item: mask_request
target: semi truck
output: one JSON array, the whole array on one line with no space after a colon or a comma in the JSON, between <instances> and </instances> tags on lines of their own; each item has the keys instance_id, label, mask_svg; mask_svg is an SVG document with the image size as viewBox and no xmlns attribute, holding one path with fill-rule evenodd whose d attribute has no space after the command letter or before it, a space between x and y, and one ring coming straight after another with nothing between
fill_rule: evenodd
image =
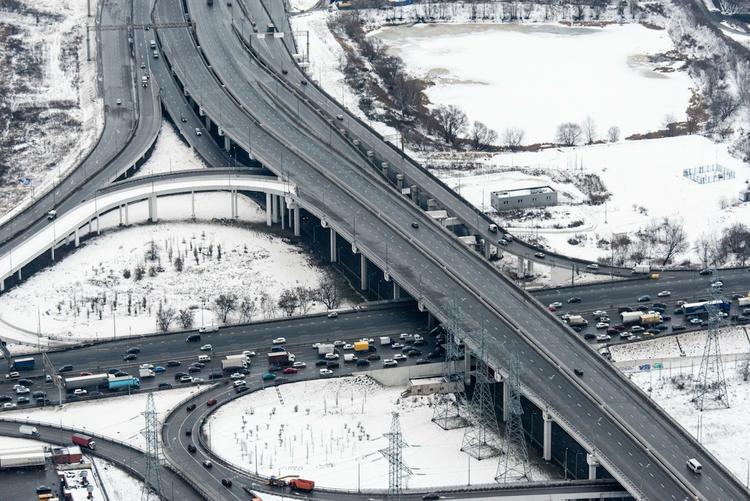
<instances>
[{"instance_id":1,"label":"semi truck","mask_svg":"<svg viewBox=\"0 0 750 501\"><path fill-rule=\"evenodd\" d=\"M107 384L110 374L102 373L100 374L95 374L86 376L82 376L63 378L63 383L67 391L68 390L74 390L80 388L97 387L101 385Z\"/></svg>"},{"instance_id":2,"label":"semi truck","mask_svg":"<svg viewBox=\"0 0 750 501\"><path fill-rule=\"evenodd\" d=\"M247 367L247 361L245 355L234 355L232 356L228 356L221 361L222 370L227 371L231 371Z\"/></svg>"},{"instance_id":3,"label":"semi truck","mask_svg":"<svg viewBox=\"0 0 750 501\"><path fill-rule=\"evenodd\" d=\"M716 299L718 300L697 302L695 303L688 303L683 305L684 315L696 315L708 313L708 307L714 307L727 314L730 313L731 303L725 300Z\"/></svg>"},{"instance_id":4,"label":"semi truck","mask_svg":"<svg viewBox=\"0 0 750 501\"><path fill-rule=\"evenodd\" d=\"M39 433L36 427L27 425L21 425L19 428L19 432L22 434L30 436L37 437L39 436Z\"/></svg>"},{"instance_id":5,"label":"semi truck","mask_svg":"<svg viewBox=\"0 0 750 501\"><path fill-rule=\"evenodd\" d=\"M579 315L570 315L568 319L568 325L573 326L584 326L588 325L588 321L581 316Z\"/></svg>"},{"instance_id":6,"label":"semi truck","mask_svg":"<svg viewBox=\"0 0 750 501\"><path fill-rule=\"evenodd\" d=\"M28 452L6 453L0 454L0 469L16 468L42 466L46 463L45 452L44 451Z\"/></svg>"},{"instance_id":7,"label":"semi truck","mask_svg":"<svg viewBox=\"0 0 750 501\"><path fill-rule=\"evenodd\" d=\"M620 313L622 322L624 325L635 324L640 324L642 314L639 310L634 312L624 312Z\"/></svg>"},{"instance_id":8,"label":"semi truck","mask_svg":"<svg viewBox=\"0 0 750 501\"><path fill-rule=\"evenodd\" d=\"M369 351L369 342L367 341L361 340L363 341L358 341L354 343L354 348L355 352L364 352Z\"/></svg>"},{"instance_id":9,"label":"semi truck","mask_svg":"<svg viewBox=\"0 0 750 501\"><path fill-rule=\"evenodd\" d=\"M140 381L138 378L131 376L126 376L116 377L110 375L108 382L108 389L111 391L117 391L121 389L136 389L140 388Z\"/></svg>"},{"instance_id":10,"label":"semi truck","mask_svg":"<svg viewBox=\"0 0 750 501\"><path fill-rule=\"evenodd\" d=\"M323 356L329 353L334 353L335 351L335 346L332 344L324 343L320 343L317 347L317 351L319 356Z\"/></svg>"},{"instance_id":11,"label":"semi truck","mask_svg":"<svg viewBox=\"0 0 750 501\"><path fill-rule=\"evenodd\" d=\"M72 435L71 440L74 444L91 450L95 450L95 441L92 437L82 434L77 433Z\"/></svg>"},{"instance_id":12,"label":"semi truck","mask_svg":"<svg viewBox=\"0 0 750 501\"><path fill-rule=\"evenodd\" d=\"M16 371L31 370L34 368L35 363L35 359L32 357L26 357L22 358L14 359L12 365L12 369Z\"/></svg>"},{"instance_id":13,"label":"semi truck","mask_svg":"<svg viewBox=\"0 0 750 501\"><path fill-rule=\"evenodd\" d=\"M643 313L641 316L641 325L653 325L658 324L662 322L662 318L660 313L656 312L651 312L647 313Z\"/></svg>"},{"instance_id":14,"label":"semi truck","mask_svg":"<svg viewBox=\"0 0 750 501\"><path fill-rule=\"evenodd\" d=\"M738 304L740 307L744 307L750 305L750 297L745 296L747 297L742 297L738 299Z\"/></svg>"},{"instance_id":15,"label":"semi truck","mask_svg":"<svg viewBox=\"0 0 750 501\"><path fill-rule=\"evenodd\" d=\"M268 361L269 365L283 366L287 366L291 364L296 360L293 354L286 352L272 352L268 354Z\"/></svg>"}]
</instances>

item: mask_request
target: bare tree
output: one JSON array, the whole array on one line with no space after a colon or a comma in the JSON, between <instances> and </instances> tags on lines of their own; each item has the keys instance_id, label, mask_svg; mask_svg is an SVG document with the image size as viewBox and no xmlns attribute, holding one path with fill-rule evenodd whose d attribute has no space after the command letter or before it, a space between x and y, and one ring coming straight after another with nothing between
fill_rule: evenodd
<instances>
[{"instance_id":1,"label":"bare tree","mask_svg":"<svg viewBox=\"0 0 750 501\"><path fill-rule=\"evenodd\" d=\"M727 258L730 254L744 266L750 256L750 231L746 225L742 223L736 223L724 230L718 246L721 252L722 259Z\"/></svg>"},{"instance_id":2,"label":"bare tree","mask_svg":"<svg viewBox=\"0 0 750 501\"><path fill-rule=\"evenodd\" d=\"M288 289L284 289L281 294L279 298L277 303L279 308L285 312L286 316L291 317L299 306L299 299L297 295L294 290Z\"/></svg>"},{"instance_id":3,"label":"bare tree","mask_svg":"<svg viewBox=\"0 0 750 501\"><path fill-rule=\"evenodd\" d=\"M328 278L321 283L319 290L319 295L320 300L329 310L337 308L340 300L337 287L334 280L330 278Z\"/></svg>"},{"instance_id":4,"label":"bare tree","mask_svg":"<svg viewBox=\"0 0 750 501\"><path fill-rule=\"evenodd\" d=\"M257 305L254 299L249 297L244 297L241 302L239 306L240 322L247 322L251 321L257 309Z\"/></svg>"},{"instance_id":5,"label":"bare tree","mask_svg":"<svg viewBox=\"0 0 750 501\"><path fill-rule=\"evenodd\" d=\"M458 107L454 105L439 105L432 113L433 117L436 121L438 126L438 131L447 143L451 144L455 144L458 136L465 131L468 123L468 119L465 113Z\"/></svg>"},{"instance_id":6,"label":"bare tree","mask_svg":"<svg viewBox=\"0 0 750 501\"><path fill-rule=\"evenodd\" d=\"M607 134L608 140L610 143L614 143L619 141L620 137L620 131L619 127L615 126L612 126L608 129Z\"/></svg>"},{"instance_id":7,"label":"bare tree","mask_svg":"<svg viewBox=\"0 0 750 501\"><path fill-rule=\"evenodd\" d=\"M738 373L743 379L746 383L750 377L750 360L745 360L740 362L737 369Z\"/></svg>"},{"instance_id":8,"label":"bare tree","mask_svg":"<svg viewBox=\"0 0 750 501\"><path fill-rule=\"evenodd\" d=\"M726 91L722 90L721 91L717 91L711 100L710 106L711 114L720 121L726 120L728 118L739 108L739 102Z\"/></svg>"},{"instance_id":9,"label":"bare tree","mask_svg":"<svg viewBox=\"0 0 750 501\"><path fill-rule=\"evenodd\" d=\"M707 268L712 265L716 264L718 253L716 238L714 234L703 233L694 243L694 249L698 256L703 268Z\"/></svg>"},{"instance_id":10,"label":"bare tree","mask_svg":"<svg viewBox=\"0 0 750 501\"><path fill-rule=\"evenodd\" d=\"M162 332L166 332L169 328L175 314L175 310L172 308L160 308L157 312L156 318L157 322L158 329Z\"/></svg>"},{"instance_id":11,"label":"bare tree","mask_svg":"<svg viewBox=\"0 0 750 501\"><path fill-rule=\"evenodd\" d=\"M503 137L502 141L503 145L513 151L517 149L522 145L524 136L525 134L524 130L518 127L512 127L506 128L503 132Z\"/></svg>"},{"instance_id":12,"label":"bare tree","mask_svg":"<svg viewBox=\"0 0 750 501\"><path fill-rule=\"evenodd\" d=\"M727 16L731 16L737 13L739 9L738 1L732 0L719 0L718 5L721 11L721 13Z\"/></svg>"},{"instance_id":13,"label":"bare tree","mask_svg":"<svg viewBox=\"0 0 750 501\"><path fill-rule=\"evenodd\" d=\"M581 126L577 124L568 122L559 125L557 129L556 138L557 142L565 146L573 146L577 144L581 137L582 133Z\"/></svg>"},{"instance_id":14,"label":"bare tree","mask_svg":"<svg viewBox=\"0 0 750 501\"><path fill-rule=\"evenodd\" d=\"M183 329L192 329L194 322L194 311L188 308L184 309L180 309L178 313L178 320L180 324Z\"/></svg>"},{"instance_id":15,"label":"bare tree","mask_svg":"<svg viewBox=\"0 0 750 501\"><path fill-rule=\"evenodd\" d=\"M307 314L313 302L317 297L317 292L313 289L301 286L297 286L294 290L299 302L299 308L302 314Z\"/></svg>"},{"instance_id":16,"label":"bare tree","mask_svg":"<svg viewBox=\"0 0 750 501\"><path fill-rule=\"evenodd\" d=\"M614 265L619 266L623 265L627 257L630 248L633 242L628 235L623 234L621 235L617 235L612 238L611 244L612 260Z\"/></svg>"},{"instance_id":17,"label":"bare tree","mask_svg":"<svg viewBox=\"0 0 750 501\"><path fill-rule=\"evenodd\" d=\"M489 146L491 146L496 141L498 136L496 131L488 127L483 123L479 121L475 121L469 134L473 148L476 150L484 150Z\"/></svg>"},{"instance_id":18,"label":"bare tree","mask_svg":"<svg viewBox=\"0 0 750 501\"><path fill-rule=\"evenodd\" d=\"M664 217L655 229L656 233L656 240L661 249L662 260L662 264L666 265L672 258L688 249L688 238L682 221L672 218Z\"/></svg>"},{"instance_id":19,"label":"bare tree","mask_svg":"<svg viewBox=\"0 0 750 501\"><path fill-rule=\"evenodd\" d=\"M236 309L238 299L236 294L222 294L214 300L216 312L221 319L222 323L226 323L228 314Z\"/></svg>"},{"instance_id":20,"label":"bare tree","mask_svg":"<svg viewBox=\"0 0 750 501\"><path fill-rule=\"evenodd\" d=\"M597 130L595 121L592 116L587 116L582 123L581 126L586 144L592 144L596 139L597 134Z\"/></svg>"}]
</instances>

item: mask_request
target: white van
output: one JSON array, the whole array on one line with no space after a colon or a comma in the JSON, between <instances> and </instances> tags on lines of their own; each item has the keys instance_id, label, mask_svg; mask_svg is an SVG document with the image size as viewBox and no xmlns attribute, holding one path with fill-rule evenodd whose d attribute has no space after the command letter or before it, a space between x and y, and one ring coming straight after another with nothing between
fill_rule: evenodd
<instances>
[{"instance_id":1,"label":"white van","mask_svg":"<svg viewBox=\"0 0 750 501\"><path fill-rule=\"evenodd\" d=\"M208 355L201 355L198 357L198 361L204 363L209 362L211 361L211 357Z\"/></svg>"},{"instance_id":2,"label":"white van","mask_svg":"<svg viewBox=\"0 0 750 501\"><path fill-rule=\"evenodd\" d=\"M689 468L696 474L700 474L702 470L702 465L694 458L690 458L686 463L688 467Z\"/></svg>"}]
</instances>

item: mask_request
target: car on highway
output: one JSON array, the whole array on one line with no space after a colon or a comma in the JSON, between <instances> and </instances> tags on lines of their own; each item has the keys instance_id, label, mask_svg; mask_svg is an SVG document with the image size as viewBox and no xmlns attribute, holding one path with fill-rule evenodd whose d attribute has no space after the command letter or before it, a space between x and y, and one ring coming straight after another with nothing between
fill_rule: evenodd
<instances>
[{"instance_id":1,"label":"car on highway","mask_svg":"<svg viewBox=\"0 0 750 501\"><path fill-rule=\"evenodd\" d=\"M563 307L563 303L559 301L551 302L549 306L553 308L559 308Z\"/></svg>"},{"instance_id":2,"label":"car on highway","mask_svg":"<svg viewBox=\"0 0 750 501\"><path fill-rule=\"evenodd\" d=\"M202 136L202 132L201 132L200 128L195 128L195 135L199 137Z\"/></svg>"},{"instance_id":3,"label":"car on highway","mask_svg":"<svg viewBox=\"0 0 750 501\"><path fill-rule=\"evenodd\" d=\"M169 383L163 382L158 384L158 389L172 389L173 387L173 385Z\"/></svg>"},{"instance_id":4,"label":"car on highway","mask_svg":"<svg viewBox=\"0 0 750 501\"><path fill-rule=\"evenodd\" d=\"M265 381L270 381L276 379L276 375L271 372L267 372L262 375L262 380Z\"/></svg>"},{"instance_id":5,"label":"car on highway","mask_svg":"<svg viewBox=\"0 0 750 501\"><path fill-rule=\"evenodd\" d=\"M676 324L671 326L671 330L674 332L679 331L683 331L687 329L687 327L683 324Z\"/></svg>"},{"instance_id":6,"label":"car on highway","mask_svg":"<svg viewBox=\"0 0 750 501\"><path fill-rule=\"evenodd\" d=\"M315 365L316 367L325 366L327 362L325 359L320 359L315 362Z\"/></svg>"},{"instance_id":7,"label":"car on highway","mask_svg":"<svg viewBox=\"0 0 750 501\"><path fill-rule=\"evenodd\" d=\"M417 221L413 221L411 224L412 228L417 229L419 228L419 223Z\"/></svg>"},{"instance_id":8,"label":"car on highway","mask_svg":"<svg viewBox=\"0 0 750 501\"><path fill-rule=\"evenodd\" d=\"M118 105L118 106L122 104L122 100L119 98L117 98L116 101L116 105Z\"/></svg>"},{"instance_id":9,"label":"car on highway","mask_svg":"<svg viewBox=\"0 0 750 501\"><path fill-rule=\"evenodd\" d=\"M205 344L200 347L200 351L212 351L213 348L211 344Z\"/></svg>"},{"instance_id":10,"label":"car on highway","mask_svg":"<svg viewBox=\"0 0 750 501\"><path fill-rule=\"evenodd\" d=\"M3 409L13 409L17 407L18 406L14 403L10 402L7 402L3 404Z\"/></svg>"},{"instance_id":11,"label":"car on highway","mask_svg":"<svg viewBox=\"0 0 750 501\"><path fill-rule=\"evenodd\" d=\"M89 371L81 371L79 374L79 376L91 376L93 373Z\"/></svg>"},{"instance_id":12,"label":"car on highway","mask_svg":"<svg viewBox=\"0 0 750 501\"><path fill-rule=\"evenodd\" d=\"M9 402L13 400L13 397L9 395L0 395L0 403Z\"/></svg>"},{"instance_id":13,"label":"car on highway","mask_svg":"<svg viewBox=\"0 0 750 501\"><path fill-rule=\"evenodd\" d=\"M713 270L709 269L703 269L699 271L699 275L703 276L710 275L713 273Z\"/></svg>"},{"instance_id":14,"label":"car on highway","mask_svg":"<svg viewBox=\"0 0 750 501\"><path fill-rule=\"evenodd\" d=\"M129 347L126 351L127 354L137 354L141 353L141 351L140 347Z\"/></svg>"},{"instance_id":15,"label":"car on highway","mask_svg":"<svg viewBox=\"0 0 750 501\"><path fill-rule=\"evenodd\" d=\"M287 367L282 371L284 375L285 374L294 374L298 373L298 369L297 369L293 367Z\"/></svg>"},{"instance_id":16,"label":"car on highway","mask_svg":"<svg viewBox=\"0 0 750 501\"><path fill-rule=\"evenodd\" d=\"M577 368L574 368L574 374L579 377L582 377L584 373L583 372L583 371Z\"/></svg>"},{"instance_id":17,"label":"car on highway","mask_svg":"<svg viewBox=\"0 0 750 501\"><path fill-rule=\"evenodd\" d=\"M17 395L27 394L31 391L28 387L21 385L17 385L14 387L14 391L15 391Z\"/></svg>"},{"instance_id":18,"label":"car on highway","mask_svg":"<svg viewBox=\"0 0 750 501\"><path fill-rule=\"evenodd\" d=\"M376 353L371 353L365 358L370 361L376 361L381 359L380 355L379 355Z\"/></svg>"},{"instance_id":19,"label":"car on highway","mask_svg":"<svg viewBox=\"0 0 750 501\"><path fill-rule=\"evenodd\" d=\"M167 362L167 366L170 367L176 367L181 366L181 362L176 360L170 360Z\"/></svg>"},{"instance_id":20,"label":"car on highway","mask_svg":"<svg viewBox=\"0 0 750 501\"><path fill-rule=\"evenodd\" d=\"M337 353L326 353L324 357L326 361L327 360L336 360L340 357L339 356Z\"/></svg>"},{"instance_id":21,"label":"car on highway","mask_svg":"<svg viewBox=\"0 0 750 501\"><path fill-rule=\"evenodd\" d=\"M723 286L723 282L719 280L713 282L709 285L713 288L722 288Z\"/></svg>"},{"instance_id":22,"label":"car on highway","mask_svg":"<svg viewBox=\"0 0 750 501\"><path fill-rule=\"evenodd\" d=\"M499 245L506 246L510 243L504 238L501 238L500 240L499 238L497 242Z\"/></svg>"},{"instance_id":23,"label":"car on highway","mask_svg":"<svg viewBox=\"0 0 750 501\"><path fill-rule=\"evenodd\" d=\"M139 366L140 368L145 369L153 370L154 369L154 365L149 363L144 363Z\"/></svg>"},{"instance_id":24,"label":"car on highway","mask_svg":"<svg viewBox=\"0 0 750 501\"><path fill-rule=\"evenodd\" d=\"M392 343L391 346L392 349L403 349L404 345L403 343L395 342L397 343Z\"/></svg>"},{"instance_id":25,"label":"car on highway","mask_svg":"<svg viewBox=\"0 0 750 501\"><path fill-rule=\"evenodd\" d=\"M357 360L356 361L356 366L359 367L369 366L370 364L370 362L368 360L364 359L359 359Z\"/></svg>"},{"instance_id":26,"label":"car on highway","mask_svg":"<svg viewBox=\"0 0 750 501\"><path fill-rule=\"evenodd\" d=\"M648 295L642 295L638 297L637 301L640 302L647 302L651 300L651 297Z\"/></svg>"},{"instance_id":27,"label":"car on highway","mask_svg":"<svg viewBox=\"0 0 750 501\"><path fill-rule=\"evenodd\" d=\"M18 405L22 405L29 404L30 402L30 398L28 397L18 397L16 402Z\"/></svg>"},{"instance_id":28,"label":"car on highway","mask_svg":"<svg viewBox=\"0 0 750 501\"><path fill-rule=\"evenodd\" d=\"M84 389L80 388L74 390L73 394L79 396L87 395L88 393L88 391Z\"/></svg>"},{"instance_id":29,"label":"car on highway","mask_svg":"<svg viewBox=\"0 0 750 501\"><path fill-rule=\"evenodd\" d=\"M547 256L542 252L536 252L535 254L534 252L534 257L536 257L540 259L543 259Z\"/></svg>"},{"instance_id":30,"label":"car on highway","mask_svg":"<svg viewBox=\"0 0 750 501\"><path fill-rule=\"evenodd\" d=\"M645 328L641 326L637 325L630 328L630 330L631 333L640 333L645 331Z\"/></svg>"},{"instance_id":31,"label":"car on highway","mask_svg":"<svg viewBox=\"0 0 750 501\"><path fill-rule=\"evenodd\" d=\"M605 342L610 340L611 338L612 337L606 334L600 334L596 336L596 340L600 342Z\"/></svg>"},{"instance_id":32,"label":"car on highway","mask_svg":"<svg viewBox=\"0 0 750 501\"><path fill-rule=\"evenodd\" d=\"M153 369L154 373L162 373L166 372L166 368L161 366L154 366Z\"/></svg>"},{"instance_id":33,"label":"car on highway","mask_svg":"<svg viewBox=\"0 0 750 501\"><path fill-rule=\"evenodd\" d=\"M241 353L247 358L255 357L257 352L249 350L245 350Z\"/></svg>"},{"instance_id":34,"label":"car on highway","mask_svg":"<svg viewBox=\"0 0 750 501\"><path fill-rule=\"evenodd\" d=\"M319 370L319 374L321 377L325 377L333 375L333 371L327 368L322 368Z\"/></svg>"},{"instance_id":35,"label":"car on highway","mask_svg":"<svg viewBox=\"0 0 750 501\"><path fill-rule=\"evenodd\" d=\"M246 386L239 386L234 388L236 393L241 393L245 391L247 391L250 389Z\"/></svg>"},{"instance_id":36,"label":"car on highway","mask_svg":"<svg viewBox=\"0 0 750 501\"><path fill-rule=\"evenodd\" d=\"M332 311L328 313L327 318L337 318L338 316L338 312Z\"/></svg>"},{"instance_id":37,"label":"car on highway","mask_svg":"<svg viewBox=\"0 0 750 501\"><path fill-rule=\"evenodd\" d=\"M342 348L345 350L352 350L354 349L354 345L350 343L346 343L348 344L344 344Z\"/></svg>"},{"instance_id":38,"label":"car on highway","mask_svg":"<svg viewBox=\"0 0 750 501\"><path fill-rule=\"evenodd\" d=\"M292 367L296 369L301 369L306 367L306 363L301 361L297 361L293 363Z\"/></svg>"},{"instance_id":39,"label":"car on highway","mask_svg":"<svg viewBox=\"0 0 750 501\"><path fill-rule=\"evenodd\" d=\"M393 358L395 361L403 361L408 360L408 357L405 355L401 353L398 353L394 355Z\"/></svg>"},{"instance_id":40,"label":"car on highway","mask_svg":"<svg viewBox=\"0 0 750 501\"><path fill-rule=\"evenodd\" d=\"M192 366L188 367L187 372L193 374L191 373L201 372L202 368L197 366Z\"/></svg>"},{"instance_id":41,"label":"car on highway","mask_svg":"<svg viewBox=\"0 0 750 501\"><path fill-rule=\"evenodd\" d=\"M345 341L339 340L337 340L333 342L333 345L336 347L342 347L346 345Z\"/></svg>"},{"instance_id":42,"label":"car on highway","mask_svg":"<svg viewBox=\"0 0 750 501\"><path fill-rule=\"evenodd\" d=\"M235 380L241 379L245 376L242 374L237 372L230 374L230 379Z\"/></svg>"},{"instance_id":43,"label":"car on highway","mask_svg":"<svg viewBox=\"0 0 750 501\"><path fill-rule=\"evenodd\" d=\"M700 325L703 323L702 319L695 317L689 319L689 323L692 325Z\"/></svg>"},{"instance_id":44,"label":"car on highway","mask_svg":"<svg viewBox=\"0 0 750 501\"><path fill-rule=\"evenodd\" d=\"M662 290L664 291L660 291L657 295L659 297L667 297L671 296L671 291L667 290Z\"/></svg>"},{"instance_id":45,"label":"car on highway","mask_svg":"<svg viewBox=\"0 0 750 501\"><path fill-rule=\"evenodd\" d=\"M579 297L572 297L568 299L567 302L573 304L582 302L582 299Z\"/></svg>"},{"instance_id":46,"label":"car on highway","mask_svg":"<svg viewBox=\"0 0 750 501\"><path fill-rule=\"evenodd\" d=\"M398 365L398 363L393 359L386 359L384 360L383 361L383 367L386 368L393 367L397 367Z\"/></svg>"},{"instance_id":47,"label":"car on highway","mask_svg":"<svg viewBox=\"0 0 750 501\"><path fill-rule=\"evenodd\" d=\"M278 337L272 340L272 344L277 345L286 343L286 339L283 337Z\"/></svg>"},{"instance_id":48,"label":"car on highway","mask_svg":"<svg viewBox=\"0 0 750 501\"><path fill-rule=\"evenodd\" d=\"M57 369L59 373L69 372L73 371L73 365L67 364L69 365L64 365ZM13 372L12 374L11 372L11 378L12 376ZM18 372L17 375L16 377L18 377Z\"/></svg>"},{"instance_id":49,"label":"car on highway","mask_svg":"<svg viewBox=\"0 0 750 501\"><path fill-rule=\"evenodd\" d=\"M213 406L217 404L217 400L214 398L210 398L212 399L207 400L206 405L210 407L211 406Z\"/></svg>"},{"instance_id":50,"label":"car on highway","mask_svg":"<svg viewBox=\"0 0 750 501\"><path fill-rule=\"evenodd\" d=\"M228 488L231 488L233 484L231 480L227 478L223 478L221 481L222 485Z\"/></svg>"},{"instance_id":51,"label":"car on highway","mask_svg":"<svg viewBox=\"0 0 750 501\"><path fill-rule=\"evenodd\" d=\"M182 383L191 383L193 382L193 378L192 377L188 375L184 375L179 378L179 382Z\"/></svg>"},{"instance_id":52,"label":"car on highway","mask_svg":"<svg viewBox=\"0 0 750 501\"><path fill-rule=\"evenodd\" d=\"M609 323L605 322L598 322L595 327L600 330L603 329L608 329L609 327Z\"/></svg>"},{"instance_id":53,"label":"car on highway","mask_svg":"<svg viewBox=\"0 0 750 501\"><path fill-rule=\"evenodd\" d=\"M213 465L211 461L209 460L204 460L202 463L202 464L205 468L209 468L209 469L213 467Z\"/></svg>"},{"instance_id":54,"label":"car on highway","mask_svg":"<svg viewBox=\"0 0 750 501\"><path fill-rule=\"evenodd\" d=\"M123 361L132 361L137 359L137 355L135 354L128 354L123 357Z\"/></svg>"},{"instance_id":55,"label":"car on highway","mask_svg":"<svg viewBox=\"0 0 750 501\"><path fill-rule=\"evenodd\" d=\"M190 443L192 444L188 444L187 448L190 453L195 453L197 449L194 444Z\"/></svg>"},{"instance_id":56,"label":"car on highway","mask_svg":"<svg viewBox=\"0 0 750 501\"><path fill-rule=\"evenodd\" d=\"M661 333L661 330L655 327L650 327L652 328L647 329L646 333L650 334L657 335Z\"/></svg>"},{"instance_id":57,"label":"car on highway","mask_svg":"<svg viewBox=\"0 0 750 501\"><path fill-rule=\"evenodd\" d=\"M440 499L440 495L438 493L432 492L430 493L425 494L422 496L422 500L436 500Z\"/></svg>"}]
</instances>

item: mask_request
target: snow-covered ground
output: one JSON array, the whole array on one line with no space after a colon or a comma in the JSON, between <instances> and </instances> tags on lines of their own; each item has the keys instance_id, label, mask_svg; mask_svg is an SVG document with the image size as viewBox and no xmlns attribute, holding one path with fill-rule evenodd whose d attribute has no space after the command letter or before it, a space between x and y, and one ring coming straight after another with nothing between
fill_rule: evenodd
<instances>
[{"instance_id":1,"label":"snow-covered ground","mask_svg":"<svg viewBox=\"0 0 750 501\"><path fill-rule=\"evenodd\" d=\"M125 442L135 448L146 449L146 442L141 433L145 426L143 414L146 408L147 392L132 395L107 398L93 401L68 403L62 407L54 406L5 412L3 418L26 419L45 424L70 427L88 431L115 440ZM197 386L154 392L154 399L160 425L168 413L181 402L201 389Z\"/></svg>"},{"instance_id":2,"label":"snow-covered ground","mask_svg":"<svg viewBox=\"0 0 750 501\"><path fill-rule=\"evenodd\" d=\"M290 0L289 2L290 12L294 13L299 12L306 11L314 7L320 3L320 0Z\"/></svg>"},{"instance_id":3,"label":"snow-covered ground","mask_svg":"<svg viewBox=\"0 0 750 501\"><path fill-rule=\"evenodd\" d=\"M120 230L113 229L93 238L54 265L38 273L4 295L0 307L0 320L10 339L25 339L35 344L37 331L59 340L97 339L155 332L158 308L192 309L195 326L220 323L213 303L220 294L236 294L240 303L245 298L256 304L252 319L275 317L282 314L276 306L281 290L301 286L315 289L327 275L321 268L314 266L301 248L265 230L265 213L252 201L240 196L239 222L210 222L211 216L230 218L229 194L223 193L196 194L196 222L184 222L186 207L190 207L190 196L175 196L159 200L160 223L138 225ZM147 217L146 203L130 206L131 221ZM228 315L227 322L248 321L240 315L239 308ZM312 303L309 312L325 310L322 304ZM106 224L115 226L116 211ZM175 319L170 328L182 328ZM142 279L136 279L139 267L143 273Z\"/></svg>"},{"instance_id":4,"label":"snow-covered ground","mask_svg":"<svg viewBox=\"0 0 750 501\"><path fill-rule=\"evenodd\" d=\"M666 30L649 29L639 24L611 25L603 27L568 27L557 24L424 24L413 26L384 27L372 34L385 42L389 52L402 58L410 72L435 82L425 93L433 104L454 104L464 110L471 121L478 120L499 132L508 127L521 127L525 132L525 144L554 141L557 126L564 122L580 123L589 115L597 122L600 138L610 126L619 126L624 136L661 129L666 114L682 121L690 96L690 78L684 71L675 71L682 63L652 62L651 57L674 48ZM491 65L484 47L492 47L498 58Z\"/></svg>"},{"instance_id":5,"label":"snow-covered ground","mask_svg":"<svg viewBox=\"0 0 750 501\"><path fill-rule=\"evenodd\" d=\"M432 422L434 399L430 397L401 397L404 388L384 387L365 377L300 382L255 392L221 407L210 419L204 430L209 433L211 446L214 452L245 469L267 475L284 475L293 474L315 479L317 485L336 488L388 489L388 464L379 451L387 446L388 440L382 435L389 431L393 411L399 413L403 439L408 445L403 451L405 464L415 472L408 480L409 488L424 488L467 484L469 460L472 484L493 483L498 464L497 458L476 461L460 451L464 429L446 431ZM532 465L532 475L535 480L545 479L547 475Z\"/></svg>"},{"instance_id":6,"label":"snow-covered ground","mask_svg":"<svg viewBox=\"0 0 750 501\"><path fill-rule=\"evenodd\" d=\"M492 156L482 155L474 158L482 167L465 172L445 170L436 171L437 175L476 206L491 211L490 195L492 191L548 185L557 190L560 205L544 209L552 215L551 219L531 219L521 223L516 220L498 220L519 235L532 234L542 236L554 251L591 259L609 255L609 248L596 248L596 242L602 238L609 240L613 234L635 231L653 221L668 216L683 220L690 242L707 232L717 232L733 223L746 221L750 215L750 203L738 203L738 195L750 177L750 167L729 155L726 145L714 143L700 135L675 137L566 148L553 148L535 152L505 153ZM700 184L683 176L683 169L716 163L734 170L736 178L707 184ZM575 185L584 174L596 174L612 196L605 205L586 205L584 194ZM574 236L583 242L573 248L566 241ZM572 228L566 227L574 221L581 221L582 225Z\"/></svg>"},{"instance_id":7,"label":"snow-covered ground","mask_svg":"<svg viewBox=\"0 0 750 501\"><path fill-rule=\"evenodd\" d=\"M140 177L155 174L185 170L206 168L206 165L191 148L184 143L175 130L174 126L164 119L158 137L151 155L148 159L132 177Z\"/></svg>"},{"instance_id":8,"label":"snow-covered ground","mask_svg":"<svg viewBox=\"0 0 750 501\"><path fill-rule=\"evenodd\" d=\"M101 101L97 94L96 53L88 62L86 56L85 25L91 21L87 16L87 2L79 0L20 0L16 2L5 2L0 8L3 26L0 41L3 50L0 54L0 163L4 167L0 188L0 214L7 214L10 210L50 187L56 178L75 165L94 144L103 124ZM97 1L91 0L92 13L96 13ZM91 43L94 52L97 44Z\"/></svg>"}]
</instances>

